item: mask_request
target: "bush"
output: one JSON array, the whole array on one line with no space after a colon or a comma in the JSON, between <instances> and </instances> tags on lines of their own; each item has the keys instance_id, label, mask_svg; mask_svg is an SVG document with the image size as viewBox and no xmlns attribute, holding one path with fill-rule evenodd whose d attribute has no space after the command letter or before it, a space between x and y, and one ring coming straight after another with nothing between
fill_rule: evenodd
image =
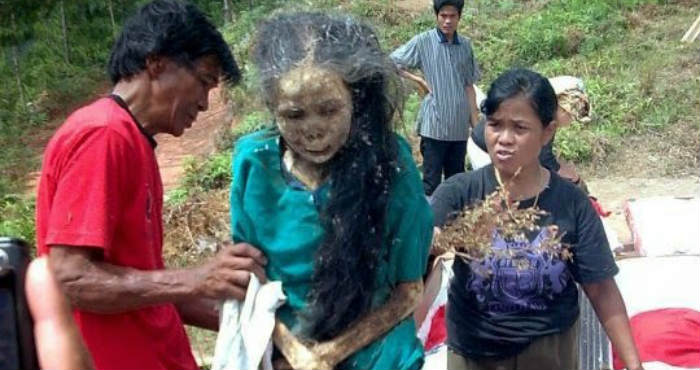
<instances>
[{"instance_id":1,"label":"bush","mask_svg":"<svg viewBox=\"0 0 700 370\"><path fill-rule=\"evenodd\" d=\"M187 159L184 165L185 173L182 183L187 194L193 194L194 192L205 191L216 189L222 189L230 185L231 179L231 150L227 151L216 153L202 161L191 157ZM182 194L175 193L176 197L182 197Z\"/></svg>"},{"instance_id":2,"label":"bush","mask_svg":"<svg viewBox=\"0 0 700 370\"><path fill-rule=\"evenodd\" d=\"M174 205L185 203L190 196L201 192L226 188L230 185L232 178L231 172L233 145L240 137L252 132L257 131L270 125L271 119L269 113L261 111L255 111L248 114L231 130L227 130L218 140L225 149L210 156L203 160L191 157L186 160L184 166L184 175L181 186L165 195L169 204Z\"/></svg>"},{"instance_id":3,"label":"bush","mask_svg":"<svg viewBox=\"0 0 700 370\"><path fill-rule=\"evenodd\" d=\"M402 115L395 130L405 137L409 136L410 133L413 132L416 126L416 122L422 99L418 94L414 92L408 95L404 104Z\"/></svg>"},{"instance_id":4,"label":"bush","mask_svg":"<svg viewBox=\"0 0 700 370\"><path fill-rule=\"evenodd\" d=\"M595 137L588 129L578 122L574 122L569 126L562 129L558 129L555 139L555 152L562 158L578 162L589 160L592 156Z\"/></svg>"},{"instance_id":5,"label":"bush","mask_svg":"<svg viewBox=\"0 0 700 370\"><path fill-rule=\"evenodd\" d=\"M35 200L32 198L26 199L17 195L10 194L0 197L0 236L14 237L23 239L33 245L35 244Z\"/></svg>"}]
</instances>

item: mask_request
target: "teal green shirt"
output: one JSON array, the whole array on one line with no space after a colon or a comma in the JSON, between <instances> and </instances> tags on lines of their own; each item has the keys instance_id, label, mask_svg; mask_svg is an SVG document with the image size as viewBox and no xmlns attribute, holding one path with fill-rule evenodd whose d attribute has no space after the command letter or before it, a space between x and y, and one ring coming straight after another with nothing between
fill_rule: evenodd
<instances>
[{"instance_id":1,"label":"teal green shirt","mask_svg":"<svg viewBox=\"0 0 700 370\"><path fill-rule=\"evenodd\" d=\"M308 190L282 172L279 135L269 131L260 131L241 138L235 146L231 195L232 232L234 241L249 243L261 249L269 259L266 268L268 279L281 281L288 301L277 312L278 317L293 330L297 327L296 313L305 309L312 278L315 253L325 234L320 222L319 210L328 198L329 184L323 185L314 191ZM377 274L377 289L373 294L373 305L377 307L387 301L392 290L398 283L420 280L425 271L432 234L432 212L423 194L423 187L408 144L397 135L399 166L388 201L383 242L388 250L388 260L380 265ZM414 320L409 316L384 335L351 356L340 365L347 369L419 369L423 362L423 347L417 338Z\"/></svg>"}]
</instances>

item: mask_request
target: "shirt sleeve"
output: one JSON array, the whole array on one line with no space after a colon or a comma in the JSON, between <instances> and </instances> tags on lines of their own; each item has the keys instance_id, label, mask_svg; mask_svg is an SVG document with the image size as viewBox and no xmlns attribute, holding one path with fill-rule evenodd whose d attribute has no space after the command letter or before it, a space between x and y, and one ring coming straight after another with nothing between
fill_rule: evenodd
<instances>
[{"instance_id":1,"label":"shirt sleeve","mask_svg":"<svg viewBox=\"0 0 700 370\"><path fill-rule=\"evenodd\" d=\"M476 83L480 80L481 76L481 71L473 50L471 41L467 41L466 43L468 51L467 54L468 59L467 62L468 70L466 74L465 87Z\"/></svg>"},{"instance_id":2,"label":"shirt sleeve","mask_svg":"<svg viewBox=\"0 0 700 370\"><path fill-rule=\"evenodd\" d=\"M130 144L118 133L108 128L104 127L91 130L76 140L77 144L70 148L62 161L63 165L56 175L56 187L48 220L46 245L86 246L107 249L111 248L115 228L122 213L122 195L127 184L129 166L136 165L136 156Z\"/></svg>"},{"instance_id":3,"label":"shirt sleeve","mask_svg":"<svg viewBox=\"0 0 700 370\"><path fill-rule=\"evenodd\" d=\"M468 184L463 181L466 174L462 173L451 177L439 185L432 195L430 203L434 216L434 226L439 227L443 227L446 223L454 218L465 206L465 199L464 195Z\"/></svg>"},{"instance_id":4,"label":"shirt sleeve","mask_svg":"<svg viewBox=\"0 0 700 370\"><path fill-rule=\"evenodd\" d=\"M231 226L232 240L237 243L240 242L251 242L249 233L254 229L252 221L245 212L243 207L245 192L250 170L250 162L247 158L246 144L244 140L240 140L236 145L232 155L232 181L230 195L230 206Z\"/></svg>"},{"instance_id":5,"label":"shirt sleeve","mask_svg":"<svg viewBox=\"0 0 700 370\"><path fill-rule=\"evenodd\" d=\"M572 272L576 281L582 284L593 283L612 277L619 271L609 246L605 232L601 220L593 208L587 196L577 188L576 190L577 197L576 218L578 242L573 248L573 257Z\"/></svg>"},{"instance_id":6,"label":"shirt sleeve","mask_svg":"<svg viewBox=\"0 0 700 370\"><path fill-rule=\"evenodd\" d=\"M413 69L421 69L422 66L418 44L419 36L415 36L408 42L397 49L391 53L390 57L400 68Z\"/></svg>"},{"instance_id":7,"label":"shirt sleeve","mask_svg":"<svg viewBox=\"0 0 700 370\"><path fill-rule=\"evenodd\" d=\"M432 241L433 218L431 210L423 193L423 189L419 174L410 156L410 151L407 144L401 140L399 152L405 152L399 156L402 160L402 169L397 175L390 197L387 212L387 238L390 244L390 268L395 283L413 281L421 279L426 269L430 245Z\"/></svg>"}]
</instances>

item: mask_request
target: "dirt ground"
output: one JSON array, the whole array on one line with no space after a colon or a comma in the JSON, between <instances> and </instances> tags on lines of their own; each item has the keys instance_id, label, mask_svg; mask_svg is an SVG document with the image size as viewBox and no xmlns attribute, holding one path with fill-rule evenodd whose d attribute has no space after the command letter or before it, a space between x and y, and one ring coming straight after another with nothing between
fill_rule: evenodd
<instances>
[{"instance_id":1,"label":"dirt ground","mask_svg":"<svg viewBox=\"0 0 700 370\"><path fill-rule=\"evenodd\" d=\"M432 7L432 0L399 0L394 4L399 8L404 10L415 14L423 12L423 11Z\"/></svg>"},{"instance_id":2,"label":"dirt ground","mask_svg":"<svg viewBox=\"0 0 700 370\"><path fill-rule=\"evenodd\" d=\"M219 87L210 91L209 100L210 109L200 113L190 129L186 130L182 137L177 138L170 135L156 135L157 144L156 153L160 169L165 193L176 187L184 172L183 165L188 157L203 158L215 151L214 136L220 127L230 123L230 116Z\"/></svg>"}]
</instances>

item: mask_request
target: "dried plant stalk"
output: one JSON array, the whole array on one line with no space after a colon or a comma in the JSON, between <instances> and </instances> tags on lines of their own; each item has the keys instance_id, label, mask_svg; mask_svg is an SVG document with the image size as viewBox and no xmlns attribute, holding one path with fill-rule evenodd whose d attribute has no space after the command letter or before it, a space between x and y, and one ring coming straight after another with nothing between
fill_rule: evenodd
<instances>
[{"instance_id":1,"label":"dried plant stalk","mask_svg":"<svg viewBox=\"0 0 700 370\"><path fill-rule=\"evenodd\" d=\"M527 235L543 229L537 222L548 213L538 208L536 204L532 207L518 209L518 202L512 202L505 187L500 187L477 205L463 209L454 220L446 225L436 237L433 243L433 249L438 253L450 253L469 261L481 261L494 258L511 258L519 268L524 269L529 268L529 261L524 257L525 253L534 253L560 259L564 261L570 261L573 257L569 247L562 242L563 233L560 233L556 225L546 226L539 243L531 243ZM521 243L522 248L513 248L493 249L494 239L497 235L509 242Z\"/></svg>"}]
</instances>

